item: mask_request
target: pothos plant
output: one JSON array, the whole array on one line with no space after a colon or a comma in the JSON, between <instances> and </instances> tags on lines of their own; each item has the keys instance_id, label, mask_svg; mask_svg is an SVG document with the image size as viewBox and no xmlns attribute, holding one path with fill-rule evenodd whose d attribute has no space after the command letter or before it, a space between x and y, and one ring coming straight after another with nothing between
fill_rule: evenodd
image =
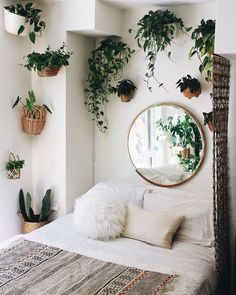
<instances>
[{"instance_id":1,"label":"pothos plant","mask_svg":"<svg viewBox=\"0 0 236 295\"><path fill-rule=\"evenodd\" d=\"M189 57L191 58L195 55L198 55L197 56L200 61L200 63L199 70L201 74L205 73L206 75L205 79L208 83L212 81L212 69L213 61L212 59L214 51L215 35L215 20L210 19L206 21L202 19L199 26L192 32L191 39L195 42L189 53Z\"/></svg>"},{"instance_id":2,"label":"pothos plant","mask_svg":"<svg viewBox=\"0 0 236 295\"><path fill-rule=\"evenodd\" d=\"M155 68L158 52L164 52L171 59L171 52L169 47L172 45L175 34L178 30L184 33L190 32L191 28L184 27L184 23L182 19L177 17L175 14L168 10L157 10L155 11L151 11L138 21L137 25L137 29L135 37L138 47L143 50L146 55L146 58L148 61L147 71L145 75L145 81L150 91L153 89L149 85L149 80L152 78L158 83L159 87L164 85L156 78L155 72ZM129 29L130 34L133 30Z\"/></svg>"},{"instance_id":3,"label":"pothos plant","mask_svg":"<svg viewBox=\"0 0 236 295\"><path fill-rule=\"evenodd\" d=\"M88 60L89 68L89 72L88 77L86 81L86 87L85 91L86 95L86 103L88 111L93 115L93 119L101 132L106 132L107 126L105 118L104 105L109 102L108 97L111 94L117 92L117 88L113 85L114 81L118 81L122 76L123 71L124 67L129 61L134 51L129 48L127 44L117 40L110 38L108 38L100 42L99 47L92 51L91 57Z\"/></svg>"},{"instance_id":4,"label":"pothos plant","mask_svg":"<svg viewBox=\"0 0 236 295\"><path fill-rule=\"evenodd\" d=\"M18 4L13 4L9 6L5 6L4 8L10 12L17 15L21 16L25 18L25 24L20 26L18 30L18 35L21 35L25 30L25 25L28 24L32 27L29 33L29 38L33 44L34 42L35 44L36 36L38 36L38 37L42 36L42 32L45 28L46 27L46 23L42 20L41 19L41 14L42 10L38 9L33 6L33 3L28 3L24 5L17 3Z\"/></svg>"}]
</instances>

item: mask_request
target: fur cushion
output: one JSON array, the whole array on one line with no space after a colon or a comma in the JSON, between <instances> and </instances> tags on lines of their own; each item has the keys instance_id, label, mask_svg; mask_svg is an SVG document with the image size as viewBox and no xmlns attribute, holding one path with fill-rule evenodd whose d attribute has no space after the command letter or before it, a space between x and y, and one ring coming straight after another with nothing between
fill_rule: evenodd
<instances>
[{"instance_id":1,"label":"fur cushion","mask_svg":"<svg viewBox=\"0 0 236 295\"><path fill-rule=\"evenodd\" d=\"M82 197L76 200L75 207L73 215L74 224L79 234L92 239L105 240L118 237L120 236L125 224L126 220L126 208L124 204L110 195L98 195L97 193L95 198L91 193L90 195Z\"/></svg>"}]
</instances>

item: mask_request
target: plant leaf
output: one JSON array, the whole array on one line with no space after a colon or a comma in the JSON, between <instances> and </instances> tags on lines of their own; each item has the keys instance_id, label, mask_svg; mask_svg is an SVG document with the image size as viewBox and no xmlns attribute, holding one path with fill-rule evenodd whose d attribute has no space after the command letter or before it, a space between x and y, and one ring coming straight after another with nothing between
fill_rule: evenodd
<instances>
[{"instance_id":1,"label":"plant leaf","mask_svg":"<svg viewBox=\"0 0 236 295\"><path fill-rule=\"evenodd\" d=\"M12 107L12 109L16 107L22 98L18 96L17 97L17 98Z\"/></svg>"},{"instance_id":2,"label":"plant leaf","mask_svg":"<svg viewBox=\"0 0 236 295\"><path fill-rule=\"evenodd\" d=\"M35 44L36 36L35 32L30 32L29 34L29 38L33 44Z\"/></svg>"},{"instance_id":3,"label":"plant leaf","mask_svg":"<svg viewBox=\"0 0 236 295\"><path fill-rule=\"evenodd\" d=\"M18 35L22 34L22 33L25 29L25 28L22 24L18 30Z\"/></svg>"}]
</instances>

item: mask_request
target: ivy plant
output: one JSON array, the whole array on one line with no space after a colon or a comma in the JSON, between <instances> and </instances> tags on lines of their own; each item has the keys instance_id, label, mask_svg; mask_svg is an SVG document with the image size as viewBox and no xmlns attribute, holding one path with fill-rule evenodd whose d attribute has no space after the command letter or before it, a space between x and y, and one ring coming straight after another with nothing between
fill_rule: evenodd
<instances>
[{"instance_id":1,"label":"ivy plant","mask_svg":"<svg viewBox=\"0 0 236 295\"><path fill-rule=\"evenodd\" d=\"M92 51L91 57L88 60L89 68L89 72L88 77L86 81L86 89L85 87L87 109L93 116L92 120L96 121L96 124L100 131L106 132L107 126L105 118L104 105L109 102L108 97L109 95L117 92L117 88L113 84L114 82L119 80L122 76L123 71L124 67L129 61L134 51L129 48L127 44L112 38L108 38L100 42L99 47Z\"/></svg>"},{"instance_id":2,"label":"ivy plant","mask_svg":"<svg viewBox=\"0 0 236 295\"><path fill-rule=\"evenodd\" d=\"M33 6L33 3L28 3L24 5L18 3L8 6L3 7L10 12L23 17L25 18L25 25L20 26L18 30L18 35L22 34L24 32L26 23L27 24L31 25L31 29L29 33L29 38L33 44L34 42L35 44L36 36L38 36L38 37L42 36L42 32L45 28L46 27L46 23L42 20L41 19L41 15L42 10L38 9Z\"/></svg>"},{"instance_id":3,"label":"ivy plant","mask_svg":"<svg viewBox=\"0 0 236 295\"><path fill-rule=\"evenodd\" d=\"M147 71L145 75L145 81L150 91L153 89L149 85L149 80L152 78L158 83L159 87L164 85L156 78L155 72L155 68L158 52L164 52L171 59L171 55L170 46L171 46L176 32L179 30L184 33L186 33L192 29L190 28L186 28L182 19L177 17L174 13L167 9L168 10L161 10L151 11L138 21L137 25L137 29L135 37L138 47L143 50L146 55L146 58L148 61ZM131 34L132 29L128 30Z\"/></svg>"},{"instance_id":4,"label":"ivy plant","mask_svg":"<svg viewBox=\"0 0 236 295\"><path fill-rule=\"evenodd\" d=\"M192 32L191 39L195 42L189 53L189 57L191 58L195 55L198 55L197 56L200 61L200 63L199 70L201 74L205 73L206 75L205 79L208 83L212 81L212 75L213 55L214 51L215 35L215 20L210 19L206 21L202 19L199 26Z\"/></svg>"},{"instance_id":5,"label":"ivy plant","mask_svg":"<svg viewBox=\"0 0 236 295\"><path fill-rule=\"evenodd\" d=\"M59 68L62 66L68 66L69 64L69 59L72 54L72 52L66 52L66 45L64 42L63 44L59 49L55 50L51 50L51 47L49 45L44 53L33 52L29 54L24 58L26 58L26 62L24 66L25 67L29 70L36 70L40 71L46 68L51 67Z\"/></svg>"}]
</instances>

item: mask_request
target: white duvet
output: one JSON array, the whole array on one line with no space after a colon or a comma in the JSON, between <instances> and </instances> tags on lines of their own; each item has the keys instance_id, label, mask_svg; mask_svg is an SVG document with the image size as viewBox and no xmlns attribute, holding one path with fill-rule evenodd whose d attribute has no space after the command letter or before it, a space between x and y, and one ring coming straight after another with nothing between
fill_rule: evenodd
<instances>
[{"instance_id":1,"label":"white duvet","mask_svg":"<svg viewBox=\"0 0 236 295\"><path fill-rule=\"evenodd\" d=\"M174 290L167 291L166 295L184 295L197 294L206 295L213 294L215 275L213 270L214 266L214 258L213 249L209 248L182 242L173 242L173 249L166 249L152 246L142 242L126 238L121 238L110 241L96 241L85 238L77 234L72 222L72 214L62 217L38 230L24 236L26 239L58 247L66 250L75 252L98 259L120 264L139 268L147 270L165 273L174 273L179 274L178 283ZM200 285L202 289L197 292ZM15 239L23 236L19 235ZM6 246L6 243L1 245Z\"/></svg>"}]
</instances>

